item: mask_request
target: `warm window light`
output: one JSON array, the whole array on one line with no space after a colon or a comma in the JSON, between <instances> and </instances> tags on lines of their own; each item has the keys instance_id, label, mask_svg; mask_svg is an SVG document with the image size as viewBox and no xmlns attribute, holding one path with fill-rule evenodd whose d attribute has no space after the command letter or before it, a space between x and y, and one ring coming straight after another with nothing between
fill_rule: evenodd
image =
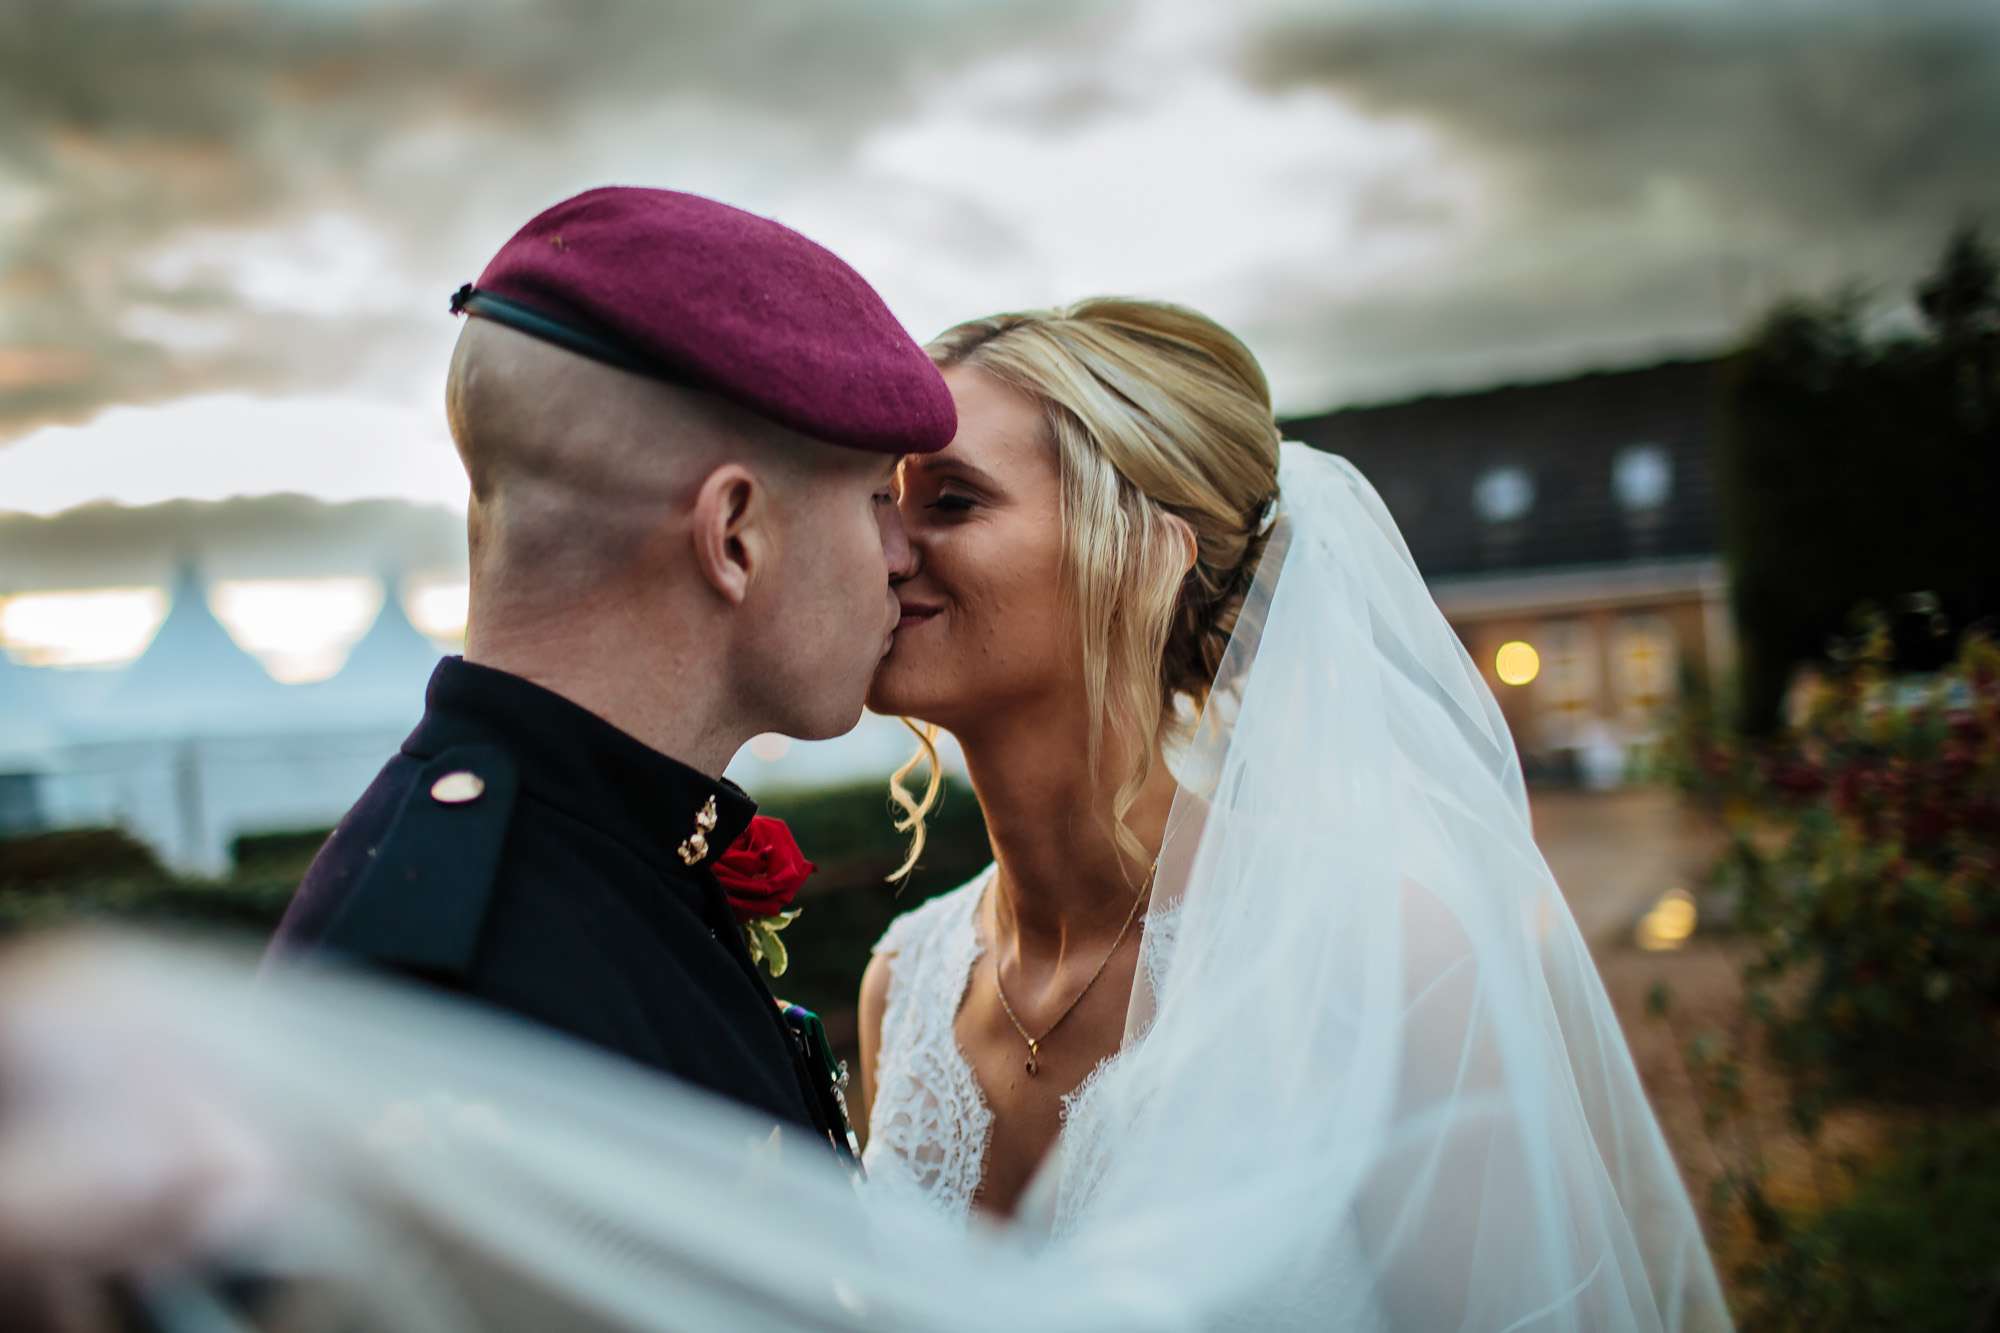
<instances>
[{"instance_id":1,"label":"warm window light","mask_svg":"<svg viewBox=\"0 0 2000 1333\"><path fill-rule=\"evenodd\" d=\"M1540 657L1533 646L1523 641L1511 641L1502 645L1496 653L1495 662L1496 673L1502 682L1514 686L1526 685L1538 676L1540 668Z\"/></svg>"}]
</instances>

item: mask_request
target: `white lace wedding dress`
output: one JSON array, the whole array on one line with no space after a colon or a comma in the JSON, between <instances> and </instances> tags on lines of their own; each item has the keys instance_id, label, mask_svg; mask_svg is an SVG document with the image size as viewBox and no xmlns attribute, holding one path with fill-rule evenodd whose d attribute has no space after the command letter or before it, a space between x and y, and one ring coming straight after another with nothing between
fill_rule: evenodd
<instances>
[{"instance_id":1,"label":"white lace wedding dress","mask_svg":"<svg viewBox=\"0 0 2000 1333\"><path fill-rule=\"evenodd\" d=\"M953 1024L985 946L978 929L978 909L996 868L990 866L972 880L896 918L873 951L894 957L880 1040L868 1145L862 1155L871 1186L915 1193L957 1221L968 1220L982 1179L993 1116L973 1069L957 1041ZM1105 1131L1091 1095L1121 1053L1108 1054L1062 1103L1064 1170L1058 1183L1050 1229L1059 1236L1067 1229L1087 1194L1091 1160ZM1141 964L1156 987L1171 956L1178 911L1169 908L1142 916Z\"/></svg>"},{"instance_id":2,"label":"white lace wedding dress","mask_svg":"<svg viewBox=\"0 0 2000 1333\"><path fill-rule=\"evenodd\" d=\"M995 872L991 865L972 880L896 918L873 952L894 957L878 1050L876 1089L864 1162L870 1187L917 1196L957 1223L968 1223L981 1182L994 1115L955 1034L955 1019L986 946L978 927L979 906ZM1078 1086L1063 1098L1060 1136L1051 1151L1053 1168L1024 1195L1014 1220L1061 1238L1075 1230L1121 1138L1119 1115L1101 1094L1108 1076L1144 1041L1143 1033L1100 1061ZM1290 1317L1345 1333L1380 1333L1388 1326L1369 1291L1367 1271L1351 1227L1345 1227L1321 1252L1319 1262L1280 1291L1267 1291L1260 1302L1215 1322L1217 1327L1264 1328ZM1145 981L1157 991L1171 961L1181 917L1179 900L1142 917L1141 960Z\"/></svg>"}]
</instances>

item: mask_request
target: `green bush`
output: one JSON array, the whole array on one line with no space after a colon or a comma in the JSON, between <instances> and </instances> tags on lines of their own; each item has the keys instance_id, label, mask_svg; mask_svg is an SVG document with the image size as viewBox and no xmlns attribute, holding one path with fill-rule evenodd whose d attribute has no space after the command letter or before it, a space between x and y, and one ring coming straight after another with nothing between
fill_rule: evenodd
<instances>
[{"instance_id":1,"label":"green bush","mask_svg":"<svg viewBox=\"0 0 2000 1333\"><path fill-rule=\"evenodd\" d=\"M275 928L297 884L291 881L203 881L82 879L49 891L0 888L0 935L31 929L42 929L89 922L122 923L227 929L258 936L267 935Z\"/></svg>"},{"instance_id":2,"label":"green bush","mask_svg":"<svg viewBox=\"0 0 2000 1333\"><path fill-rule=\"evenodd\" d=\"M2000 1088L2000 649L1978 628L1959 636L1956 654L1934 673L1897 672L1910 655L1887 615L1865 605L1852 616L1855 633L1830 645L1831 669L1799 689L1792 727L1772 739L1735 736L1717 714L1686 710L1664 765L1684 790L1726 811L1732 842L1710 882L1735 898L1734 924L1754 943L1743 1014L1733 1034L1703 1033L1687 1043L1688 1071L1705 1096L1708 1125L1723 1168L1715 1203L1741 1206L1754 1242L1735 1273L1740 1325L1748 1330L2000 1329L2000 1125L1989 1111ZM1775 1054L1788 1082L1783 1109L1810 1152L1825 1155L1819 1129L1834 1108L1872 1108L1900 1125L1883 1156L1840 1163L1841 1189L1814 1173L1815 1205L1778 1206L1766 1189L1769 1164L1747 1100L1744 1062ZM1932 622L1925 632L1948 643L1935 600L1904 604ZM1659 987L1650 1004L1665 1015L1670 995Z\"/></svg>"},{"instance_id":3,"label":"green bush","mask_svg":"<svg viewBox=\"0 0 2000 1333\"><path fill-rule=\"evenodd\" d=\"M1816 1213L1795 1215L1758 1198L1751 1207L1763 1244L1761 1258L1743 1271L1739 1317L1744 1333L1871 1333L1968 1333L2000 1327L2000 1142L2000 1122L1983 1117L1923 1127L1882 1161L1858 1173L1846 1198Z\"/></svg>"},{"instance_id":4,"label":"green bush","mask_svg":"<svg viewBox=\"0 0 2000 1333\"><path fill-rule=\"evenodd\" d=\"M0 891L55 890L83 880L163 882L170 877L149 848L118 828L87 828L0 839Z\"/></svg>"}]
</instances>

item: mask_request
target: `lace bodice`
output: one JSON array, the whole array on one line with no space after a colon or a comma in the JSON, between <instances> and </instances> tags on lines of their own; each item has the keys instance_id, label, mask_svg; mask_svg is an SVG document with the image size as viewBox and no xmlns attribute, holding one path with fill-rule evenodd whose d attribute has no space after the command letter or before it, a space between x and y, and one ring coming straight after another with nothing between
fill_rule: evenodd
<instances>
[{"instance_id":1,"label":"lace bodice","mask_svg":"<svg viewBox=\"0 0 2000 1333\"><path fill-rule=\"evenodd\" d=\"M880 1039L869 1138L863 1157L871 1186L912 1191L956 1219L967 1219L981 1183L993 1116L971 1065L958 1044L953 1024L983 949L976 921L979 901L995 870L990 867L969 882L898 917L875 947L875 953L894 955ZM1143 919L1142 962L1156 986L1170 953L1177 913L1160 911ZM1118 1056L1108 1055L1063 1102L1064 1137L1087 1116L1091 1094ZM1065 1186L1058 1207L1057 1229L1080 1195Z\"/></svg>"}]
</instances>

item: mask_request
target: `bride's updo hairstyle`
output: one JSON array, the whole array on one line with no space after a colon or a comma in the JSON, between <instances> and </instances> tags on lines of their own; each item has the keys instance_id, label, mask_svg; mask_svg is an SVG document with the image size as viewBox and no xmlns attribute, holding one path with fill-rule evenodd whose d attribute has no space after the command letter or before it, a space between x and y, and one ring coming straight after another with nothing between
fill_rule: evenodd
<instances>
[{"instance_id":1,"label":"bride's updo hairstyle","mask_svg":"<svg viewBox=\"0 0 2000 1333\"><path fill-rule=\"evenodd\" d=\"M1090 772L1101 781L1107 752L1116 757L1115 836L1137 862L1146 857L1123 820L1147 780L1161 745L1174 735L1177 702L1201 706L1227 646L1266 540L1264 515L1276 495L1280 439L1265 375L1241 340L1192 309L1155 301L1101 296L1058 309L997 315L950 328L927 346L939 368L974 367L1039 404L1060 471L1064 595L1081 634L1086 706L1096 725L1087 737ZM941 790L933 727L916 727L924 747L891 779L891 796L903 813L896 826L915 835L900 877L913 868L924 842L924 820ZM928 761L931 777L921 798L906 791L903 780Z\"/></svg>"}]
</instances>

